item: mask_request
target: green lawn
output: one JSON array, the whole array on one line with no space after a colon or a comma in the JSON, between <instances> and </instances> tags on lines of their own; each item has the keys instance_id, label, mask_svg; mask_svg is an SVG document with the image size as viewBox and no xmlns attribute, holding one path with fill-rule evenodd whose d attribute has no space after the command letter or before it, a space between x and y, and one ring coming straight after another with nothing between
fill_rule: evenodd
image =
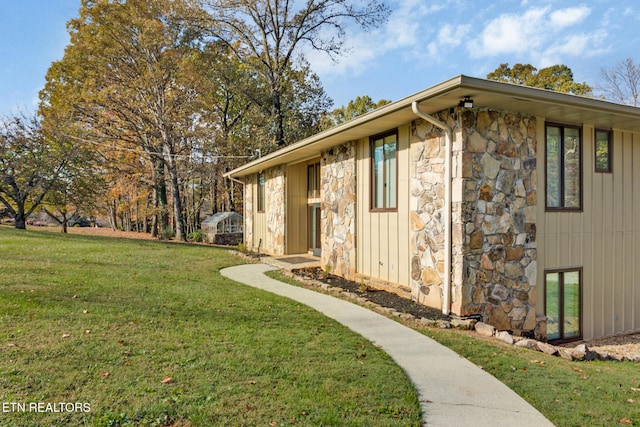
<instances>
[{"instance_id":1,"label":"green lawn","mask_svg":"<svg viewBox=\"0 0 640 427\"><path fill-rule=\"evenodd\" d=\"M564 359L506 344L494 339L481 338L471 332L413 326L419 331L457 352L496 377L534 406L558 427L583 427L640 425L640 365L630 362L570 362ZM296 282L275 271L271 276L292 283Z\"/></svg>"},{"instance_id":2,"label":"green lawn","mask_svg":"<svg viewBox=\"0 0 640 427\"><path fill-rule=\"evenodd\" d=\"M635 426L640 425L640 365L630 362L570 362L561 358L501 343L496 340L481 339L467 334L450 330L423 329L424 333L447 346L492 374L523 397L541 412L558 427Z\"/></svg>"},{"instance_id":3,"label":"green lawn","mask_svg":"<svg viewBox=\"0 0 640 427\"><path fill-rule=\"evenodd\" d=\"M35 231L19 231L0 226L0 416L0 426L58 426L79 425L108 426L262 426L285 425L308 426L420 426L420 414L418 396L405 375L386 354L366 340L303 305L226 280L218 270L242 261L224 250L203 246L64 235Z\"/></svg>"}]
</instances>

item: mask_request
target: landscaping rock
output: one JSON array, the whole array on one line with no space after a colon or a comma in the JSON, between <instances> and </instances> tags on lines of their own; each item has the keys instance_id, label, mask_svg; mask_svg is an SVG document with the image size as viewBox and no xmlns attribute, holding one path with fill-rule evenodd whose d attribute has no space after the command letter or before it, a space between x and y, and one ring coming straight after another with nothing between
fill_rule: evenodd
<instances>
[{"instance_id":1,"label":"landscaping rock","mask_svg":"<svg viewBox=\"0 0 640 427\"><path fill-rule=\"evenodd\" d=\"M406 313L401 313L400 316L401 319L407 321L414 321L415 319L415 318L412 314Z\"/></svg>"},{"instance_id":2,"label":"landscaping rock","mask_svg":"<svg viewBox=\"0 0 640 427\"><path fill-rule=\"evenodd\" d=\"M516 346L521 347L532 350L539 351L538 342L538 341L531 339L524 339L517 341L515 344Z\"/></svg>"},{"instance_id":3,"label":"landscaping rock","mask_svg":"<svg viewBox=\"0 0 640 427\"><path fill-rule=\"evenodd\" d=\"M436 323L437 327L444 329L449 329L451 328L451 324L449 321L443 320L437 320Z\"/></svg>"},{"instance_id":4,"label":"landscaping rock","mask_svg":"<svg viewBox=\"0 0 640 427\"><path fill-rule=\"evenodd\" d=\"M541 342L537 342L538 350L546 354L553 355L554 355L558 353L558 349L555 347L549 344Z\"/></svg>"},{"instance_id":5,"label":"landscaping rock","mask_svg":"<svg viewBox=\"0 0 640 427\"><path fill-rule=\"evenodd\" d=\"M473 319L461 319L453 318L450 323L453 328L464 330L473 330L474 327L477 322L477 320Z\"/></svg>"},{"instance_id":6,"label":"landscaping rock","mask_svg":"<svg viewBox=\"0 0 640 427\"><path fill-rule=\"evenodd\" d=\"M571 350L572 349L558 348L558 356L559 356L564 359L571 361L573 360L573 356Z\"/></svg>"},{"instance_id":7,"label":"landscaping rock","mask_svg":"<svg viewBox=\"0 0 640 427\"><path fill-rule=\"evenodd\" d=\"M435 327L437 326L437 322L436 320L423 317L418 321L425 326L431 327Z\"/></svg>"},{"instance_id":8,"label":"landscaping rock","mask_svg":"<svg viewBox=\"0 0 640 427\"><path fill-rule=\"evenodd\" d=\"M588 349L586 345L584 344L580 344L573 348L568 350L571 354L574 360L581 360L579 361L585 360Z\"/></svg>"},{"instance_id":9,"label":"landscaping rock","mask_svg":"<svg viewBox=\"0 0 640 427\"><path fill-rule=\"evenodd\" d=\"M479 322L474 325L475 330L478 334L483 336L490 337L494 336L496 330L494 326L481 322Z\"/></svg>"},{"instance_id":10,"label":"landscaping rock","mask_svg":"<svg viewBox=\"0 0 640 427\"><path fill-rule=\"evenodd\" d=\"M500 340L508 344L513 344L514 340L512 336L509 332L505 331L498 331L495 333L495 337Z\"/></svg>"}]
</instances>

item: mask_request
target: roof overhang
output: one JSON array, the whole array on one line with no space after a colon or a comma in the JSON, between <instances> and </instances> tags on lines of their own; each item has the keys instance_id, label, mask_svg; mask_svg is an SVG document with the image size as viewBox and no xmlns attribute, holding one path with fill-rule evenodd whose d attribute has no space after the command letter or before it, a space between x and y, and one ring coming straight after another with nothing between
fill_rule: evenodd
<instances>
[{"instance_id":1,"label":"roof overhang","mask_svg":"<svg viewBox=\"0 0 640 427\"><path fill-rule=\"evenodd\" d=\"M345 123L302 140L246 164L229 172L225 176L237 178L261 171L277 165L294 163L315 157L334 146L374 135L410 122L418 117L412 112L412 102L418 102L422 111L432 114L457 106L466 95L473 99L476 108L485 108L515 112L543 118L548 121L572 124L589 124L601 128L618 128L640 133L640 108L617 104L601 100L517 85L460 75L410 96L382 107Z\"/></svg>"}]
</instances>

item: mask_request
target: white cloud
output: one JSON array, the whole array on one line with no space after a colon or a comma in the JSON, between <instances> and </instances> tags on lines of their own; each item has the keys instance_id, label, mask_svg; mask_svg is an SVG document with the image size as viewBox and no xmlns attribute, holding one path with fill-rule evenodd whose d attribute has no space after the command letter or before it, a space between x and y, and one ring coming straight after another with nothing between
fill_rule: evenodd
<instances>
[{"instance_id":1,"label":"white cloud","mask_svg":"<svg viewBox=\"0 0 640 427\"><path fill-rule=\"evenodd\" d=\"M398 0L398 4L392 6L393 10L387 22L379 28L366 32L353 28L348 31L344 46L347 53L338 58L337 62L331 61L324 53L308 50L305 55L311 64L314 71L320 75L323 79L343 75L357 76L373 64L375 59L380 58L390 52L410 51L419 44L426 21L426 17L438 12L446 7L445 5L428 5L422 0Z\"/></svg>"},{"instance_id":2,"label":"white cloud","mask_svg":"<svg viewBox=\"0 0 640 427\"><path fill-rule=\"evenodd\" d=\"M471 56L478 57L493 56L508 53L521 53L533 48L537 48L541 43L545 32L542 27L544 26L545 18L549 8L532 8L522 15L510 14L504 14L490 21L481 33L479 40L470 43Z\"/></svg>"},{"instance_id":3,"label":"white cloud","mask_svg":"<svg viewBox=\"0 0 640 427\"><path fill-rule=\"evenodd\" d=\"M437 61L440 58L447 53L446 50L459 46L471 30L471 25L459 25L455 26L450 24L445 24L439 31L434 41L428 44L427 47L429 57Z\"/></svg>"},{"instance_id":4,"label":"white cloud","mask_svg":"<svg viewBox=\"0 0 640 427\"><path fill-rule=\"evenodd\" d=\"M571 33L571 28L575 27L584 22L592 11L586 6L566 8L552 11L550 6L530 8L521 14L504 14L488 22L480 34L479 39L470 42L467 46L471 55L476 58L510 55L515 55L540 67L562 63L567 56L577 56L586 54L600 44L606 35L603 31L595 29L590 33Z\"/></svg>"},{"instance_id":5,"label":"white cloud","mask_svg":"<svg viewBox=\"0 0 640 427\"><path fill-rule=\"evenodd\" d=\"M569 26L574 25L581 22L590 14L591 10L585 6L577 7L562 9L554 12L550 14L551 25L555 27L559 27L563 28Z\"/></svg>"}]
</instances>

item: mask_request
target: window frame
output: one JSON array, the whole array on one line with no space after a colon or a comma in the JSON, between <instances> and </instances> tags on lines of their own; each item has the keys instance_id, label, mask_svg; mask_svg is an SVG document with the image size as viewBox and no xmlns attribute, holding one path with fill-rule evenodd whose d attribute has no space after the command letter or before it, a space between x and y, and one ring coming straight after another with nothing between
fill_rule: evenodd
<instances>
[{"instance_id":1,"label":"window frame","mask_svg":"<svg viewBox=\"0 0 640 427\"><path fill-rule=\"evenodd\" d=\"M266 182L266 177L264 172L258 172L256 176L257 176L257 196L256 209L258 213L265 213L265 206L266 202L265 198L266 190L265 192Z\"/></svg>"},{"instance_id":2,"label":"window frame","mask_svg":"<svg viewBox=\"0 0 640 427\"><path fill-rule=\"evenodd\" d=\"M307 199L316 199L320 198L321 180L321 170L320 161L319 160L307 164Z\"/></svg>"},{"instance_id":3,"label":"window frame","mask_svg":"<svg viewBox=\"0 0 640 427\"><path fill-rule=\"evenodd\" d=\"M612 173L612 161L613 157L612 153L613 147L613 133L612 129L594 128L594 169L596 173ZM599 168L597 159L598 159L597 153L598 149L597 143L598 139L598 133L607 133L607 168Z\"/></svg>"},{"instance_id":4,"label":"window frame","mask_svg":"<svg viewBox=\"0 0 640 427\"><path fill-rule=\"evenodd\" d=\"M579 125L566 124L554 122L545 122L545 149L544 153L545 159L545 211L550 212L583 212L583 196L584 190L583 171L584 167L583 154L583 127ZM560 206L549 206L548 201L549 170L548 143L548 129L551 127L556 127L560 129L560 143L559 152L564 154L565 133L565 129L574 129L578 131L578 144L580 151L578 162L579 162L578 180L579 186L578 207L566 207L565 194L565 163L563 154L560 158L559 179Z\"/></svg>"},{"instance_id":5,"label":"window frame","mask_svg":"<svg viewBox=\"0 0 640 427\"><path fill-rule=\"evenodd\" d=\"M397 212L398 207L398 157L399 135L398 129L397 128L390 131L374 135L369 138L370 160L370 178L369 182L370 188L370 212ZM395 191L394 190L395 199L393 202L393 206L389 207L386 198L383 202L383 207L376 207L375 164L374 145L375 141L382 140L392 135L395 136L395 173L393 179L394 179ZM383 171L383 177L387 175ZM383 165L385 162L383 157L383 159Z\"/></svg>"},{"instance_id":6,"label":"window frame","mask_svg":"<svg viewBox=\"0 0 640 427\"><path fill-rule=\"evenodd\" d=\"M558 286L558 299L559 315L558 324L560 337L556 339L549 339L549 343L563 343L582 340L583 336L583 267L569 267L567 268L549 269L545 269L544 274L544 290L543 294L544 302L544 312L548 319L547 294L547 276L550 274L558 274L559 279ZM564 273L573 273L578 272L578 293L577 297L578 301L578 336L566 338L564 335L564 295Z\"/></svg>"}]
</instances>

